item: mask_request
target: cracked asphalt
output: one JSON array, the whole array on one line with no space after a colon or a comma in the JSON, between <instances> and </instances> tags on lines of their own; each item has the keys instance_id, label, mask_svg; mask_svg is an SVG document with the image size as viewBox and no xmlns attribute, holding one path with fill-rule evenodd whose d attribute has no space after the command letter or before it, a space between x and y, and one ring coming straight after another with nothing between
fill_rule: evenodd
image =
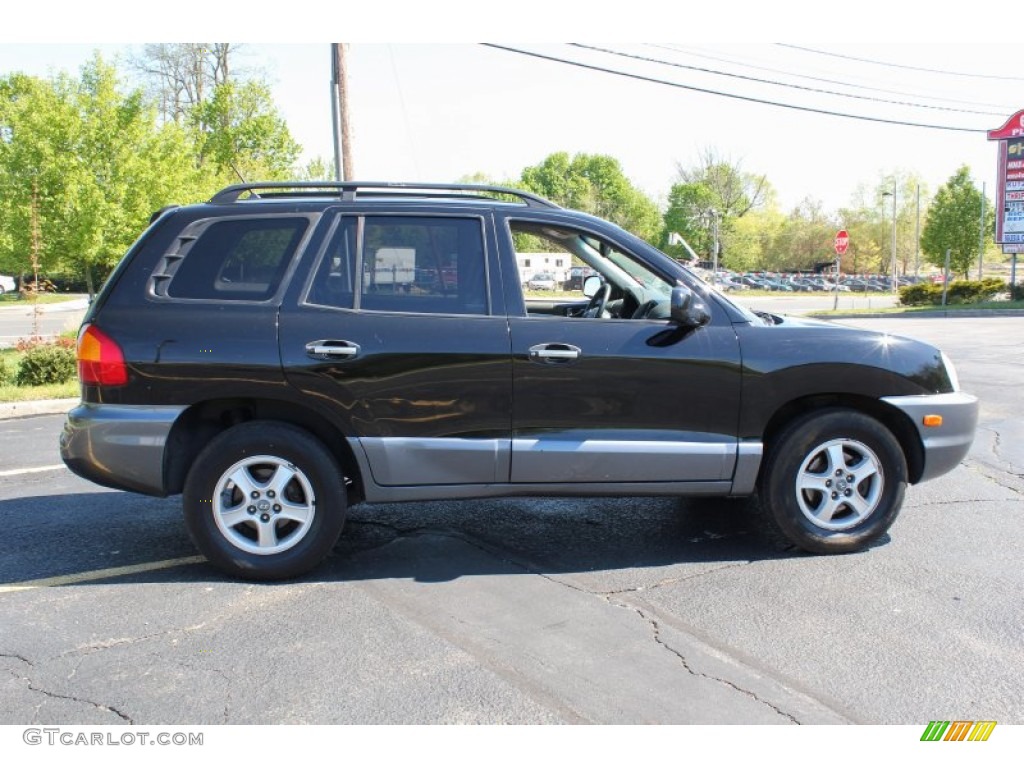
<instances>
[{"instance_id":1,"label":"cracked asphalt","mask_svg":"<svg viewBox=\"0 0 1024 768\"><path fill-rule=\"evenodd\" d=\"M842 321L940 342L957 364L964 389L982 397L982 423L969 459L950 475L909 490L903 512L885 541L861 554L825 558L774 549L758 535L751 505L723 500L625 499L516 499L354 507L337 550L323 567L302 580L270 585L233 582L197 560L181 520L179 499L152 499L95 487L60 468L55 443L63 417L41 416L0 422L0 460L5 471L43 468L30 474L0 476L0 724L507 723L914 724L953 718L1024 724L1024 617L1021 537L1024 447L1017 392L1024 382L1016 318L892 319Z\"/></svg>"}]
</instances>

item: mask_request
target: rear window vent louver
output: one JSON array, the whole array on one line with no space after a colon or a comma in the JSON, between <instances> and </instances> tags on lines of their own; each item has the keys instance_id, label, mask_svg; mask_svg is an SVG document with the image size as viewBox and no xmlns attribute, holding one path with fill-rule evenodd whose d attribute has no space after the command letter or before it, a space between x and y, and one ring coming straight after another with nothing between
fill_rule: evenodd
<instances>
[{"instance_id":1,"label":"rear window vent louver","mask_svg":"<svg viewBox=\"0 0 1024 768\"><path fill-rule=\"evenodd\" d=\"M178 268L201 233L209 224L211 220L204 220L192 224L176 238L169 251L162 256L150 277L150 294L162 298L168 298L168 287Z\"/></svg>"}]
</instances>

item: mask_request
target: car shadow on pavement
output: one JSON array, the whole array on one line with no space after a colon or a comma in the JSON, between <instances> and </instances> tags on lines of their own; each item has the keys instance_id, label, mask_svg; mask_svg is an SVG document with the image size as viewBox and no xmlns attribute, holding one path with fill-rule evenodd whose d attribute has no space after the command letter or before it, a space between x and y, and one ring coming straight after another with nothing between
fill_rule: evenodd
<instances>
[{"instance_id":1,"label":"car shadow on pavement","mask_svg":"<svg viewBox=\"0 0 1024 768\"><path fill-rule=\"evenodd\" d=\"M625 570L691 564L739 562L809 556L795 550L778 550L757 532L756 510L739 500L651 498L507 498L503 499L392 504L360 504L350 509L343 534L326 562L295 583L409 578L421 582L447 581L467 576L533 573L551 574ZM118 492L25 497L0 501L0 518L4 523L8 541L17 545L0 554L0 588L53 579L65 583L113 583L233 581L202 562L195 562L196 552L182 522L180 498L159 499Z\"/></svg>"}]
</instances>

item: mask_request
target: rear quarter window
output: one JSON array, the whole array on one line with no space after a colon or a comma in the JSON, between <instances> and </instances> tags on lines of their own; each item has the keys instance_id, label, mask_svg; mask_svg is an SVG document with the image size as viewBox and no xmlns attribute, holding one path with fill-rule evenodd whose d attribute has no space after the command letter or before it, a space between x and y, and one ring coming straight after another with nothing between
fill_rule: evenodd
<instances>
[{"instance_id":1,"label":"rear quarter window","mask_svg":"<svg viewBox=\"0 0 1024 768\"><path fill-rule=\"evenodd\" d=\"M207 220L193 224L180 235L154 276L154 293L171 298L186 299L264 301L275 295L297 249L310 225L309 219L302 217L260 217Z\"/></svg>"}]
</instances>

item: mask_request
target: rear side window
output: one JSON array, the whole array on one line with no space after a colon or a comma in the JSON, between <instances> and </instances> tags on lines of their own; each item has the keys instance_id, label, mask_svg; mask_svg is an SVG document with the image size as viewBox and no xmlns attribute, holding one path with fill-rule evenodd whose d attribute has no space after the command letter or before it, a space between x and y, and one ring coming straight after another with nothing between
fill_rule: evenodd
<instances>
[{"instance_id":1,"label":"rear side window","mask_svg":"<svg viewBox=\"0 0 1024 768\"><path fill-rule=\"evenodd\" d=\"M291 260L309 225L309 219L302 217L263 217L226 219L205 222L194 231L183 233L177 251L166 256L162 273L153 277L167 279L166 295L172 298L259 301L268 299L276 293Z\"/></svg>"},{"instance_id":2,"label":"rear side window","mask_svg":"<svg viewBox=\"0 0 1024 768\"><path fill-rule=\"evenodd\" d=\"M489 309L482 221L478 218L407 216L366 216L343 219L322 259L307 299L311 303L348 309L437 314L487 314Z\"/></svg>"}]
</instances>

